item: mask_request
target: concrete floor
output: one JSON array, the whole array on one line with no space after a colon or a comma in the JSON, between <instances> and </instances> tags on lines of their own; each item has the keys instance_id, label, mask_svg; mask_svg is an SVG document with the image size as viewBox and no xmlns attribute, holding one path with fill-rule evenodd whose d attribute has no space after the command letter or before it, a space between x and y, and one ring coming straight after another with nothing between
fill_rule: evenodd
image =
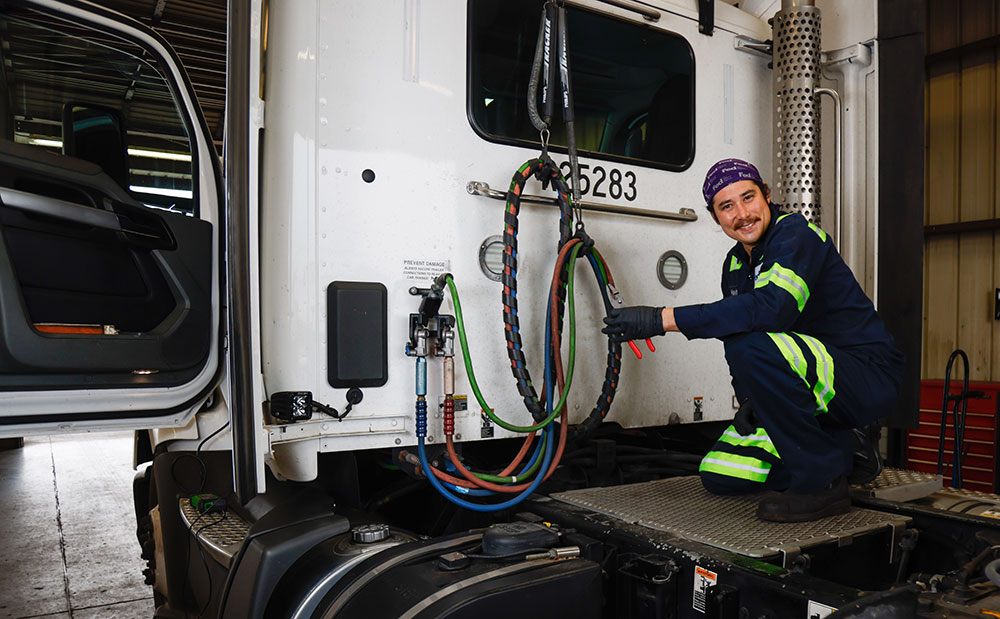
<instances>
[{"instance_id":1,"label":"concrete floor","mask_svg":"<svg viewBox=\"0 0 1000 619\"><path fill-rule=\"evenodd\" d=\"M142 571L145 566L135 534L135 519L132 498L132 432L26 437L23 448L0 452L0 619L139 619L153 617L152 589L143 583Z\"/></svg>"}]
</instances>

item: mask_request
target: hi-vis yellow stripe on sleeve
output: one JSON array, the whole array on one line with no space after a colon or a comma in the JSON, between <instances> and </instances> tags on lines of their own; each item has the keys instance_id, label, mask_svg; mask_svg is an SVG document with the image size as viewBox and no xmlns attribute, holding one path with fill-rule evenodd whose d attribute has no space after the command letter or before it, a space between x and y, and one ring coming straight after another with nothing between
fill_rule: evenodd
<instances>
[{"instance_id":1,"label":"hi-vis yellow stripe on sleeve","mask_svg":"<svg viewBox=\"0 0 1000 619\"><path fill-rule=\"evenodd\" d=\"M808 222L808 227L814 231L818 235L821 240L821 242L825 243L827 239L827 234L820 228L811 222Z\"/></svg>"},{"instance_id":2,"label":"hi-vis yellow stripe on sleeve","mask_svg":"<svg viewBox=\"0 0 1000 619\"><path fill-rule=\"evenodd\" d=\"M797 333L795 335L803 339L816 360L817 376L817 383L811 386L806 378L807 368L807 363L803 352L796 342L786 333L768 333L794 372L801 377L808 387L813 391L817 405L817 414L827 412L829 403L835 395L834 384L834 366L833 359L823 344L817 339Z\"/></svg>"},{"instance_id":3,"label":"hi-vis yellow stripe on sleeve","mask_svg":"<svg viewBox=\"0 0 1000 619\"><path fill-rule=\"evenodd\" d=\"M810 292L808 286L803 279L796 274L793 270L786 268L775 262L768 270L760 274L755 283L755 288L761 288L769 284L773 284L791 294L797 303L798 311L802 311L809 297Z\"/></svg>"},{"instance_id":4,"label":"hi-vis yellow stripe on sleeve","mask_svg":"<svg viewBox=\"0 0 1000 619\"><path fill-rule=\"evenodd\" d=\"M717 451L711 451L703 458L698 471L715 473L721 475L739 478L762 483L766 481L771 465L758 459Z\"/></svg>"}]
</instances>

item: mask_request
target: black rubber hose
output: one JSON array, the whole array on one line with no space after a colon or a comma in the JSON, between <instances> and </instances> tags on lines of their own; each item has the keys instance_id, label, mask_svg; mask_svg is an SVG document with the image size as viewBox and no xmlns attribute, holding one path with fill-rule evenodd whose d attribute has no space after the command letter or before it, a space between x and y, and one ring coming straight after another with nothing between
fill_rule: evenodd
<instances>
[{"instance_id":1,"label":"black rubber hose","mask_svg":"<svg viewBox=\"0 0 1000 619\"><path fill-rule=\"evenodd\" d=\"M581 196L579 184L579 166L577 148L575 137L575 117L573 103L568 45L568 25L565 7L560 7L558 13L558 52L563 103L563 117L566 125L568 154L571 171L572 200L575 206L580 200Z\"/></svg>"},{"instance_id":2,"label":"black rubber hose","mask_svg":"<svg viewBox=\"0 0 1000 619\"><path fill-rule=\"evenodd\" d=\"M621 343L613 342L609 335L605 380L602 386L602 391L595 406L587 418L579 426L574 429L574 438L582 438L598 427L608 414L615 396L621 369ZM597 279L599 288L601 292L606 315L610 316L613 306L610 299L595 258L595 262L588 260Z\"/></svg>"},{"instance_id":3,"label":"black rubber hose","mask_svg":"<svg viewBox=\"0 0 1000 619\"><path fill-rule=\"evenodd\" d=\"M543 59L545 39L545 27L544 8L543 11L543 16L541 21L540 21L534 56L531 69L527 93L528 115L533 126L540 132L548 129L548 124L542 120L537 107L538 88Z\"/></svg>"},{"instance_id":4,"label":"black rubber hose","mask_svg":"<svg viewBox=\"0 0 1000 619\"><path fill-rule=\"evenodd\" d=\"M543 22L545 28L543 58L542 119L547 125L551 123L555 104L555 86L558 75L557 59L553 57L556 50L557 32L558 25L557 20L557 8L554 2L547 2L545 6L545 14Z\"/></svg>"}]
</instances>

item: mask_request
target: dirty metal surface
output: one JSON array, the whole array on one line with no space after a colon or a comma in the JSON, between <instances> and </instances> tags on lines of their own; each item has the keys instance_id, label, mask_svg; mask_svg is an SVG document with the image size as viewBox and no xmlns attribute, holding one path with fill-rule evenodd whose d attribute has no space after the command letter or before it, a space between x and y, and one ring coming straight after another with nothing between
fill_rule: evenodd
<instances>
[{"instance_id":1,"label":"dirty metal surface","mask_svg":"<svg viewBox=\"0 0 1000 619\"><path fill-rule=\"evenodd\" d=\"M939 475L893 468L885 468L879 476L871 482L852 488L852 492L875 498L896 501L910 501L928 496L942 489L942 477Z\"/></svg>"},{"instance_id":2,"label":"dirty metal surface","mask_svg":"<svg viewBox=\"0 0 1000 619\"><path fill-rule=\"evenodd\" d=\"M583 489L552 494L553 499L674 535L746 556L763 559L782 555L785 566L804 549L830 543L849 544L855 536L889 530L895 536L905 528L908 517L854 507L846 514L803 523L773 523L759 520L755 513L761 494L725 498L705 491L696 475L614 487Z\"/></svg>"},{"instance_id":3,"label":"dirty metal surface","mask_svg":"<svg viewBox=\"0 0 1000 619\"><path fill-rule=\"evenodd\" d=\"M234 513L228 510L224 513L200 514L191 504L189 498L180 498L179 505L184 526L188 529L189 534L193 535L213 557L223 565L228 566L232 558L239 549L249 529L249 525L244 520Z\"/></svg>"},{"instance_id":4,"label":"dirty metal surface","mask_svg":"<svg viewBox=\"0 0 1000 619\"><path fill-rule=\"evenodd\" d=\"M967 489L958 489L949 487L941 489L942 494L957 497L955 498L970 499L1000 505L1000 495Z\"/></svg>"}]
</instances>

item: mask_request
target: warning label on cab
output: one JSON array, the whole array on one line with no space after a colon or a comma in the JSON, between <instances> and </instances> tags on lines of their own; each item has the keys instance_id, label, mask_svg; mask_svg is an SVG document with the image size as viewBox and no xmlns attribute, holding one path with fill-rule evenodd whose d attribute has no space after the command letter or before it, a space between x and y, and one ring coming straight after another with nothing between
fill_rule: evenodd
<instances>
[{"instance_id":1,"label":"warning label on cab","mask_svg":"<svg viewBox=\"0 0 1000 619\"><path fill-rule=\"evenodd\" d=\"M717 573L708 570L702 567L696 565L695 570L693 586L693 608L699 612L706 613L706 596L708 588L717 584L718 577Z\"/></svg>"},{"instance_id":2,"label":"warning label on cab","mask_svg":"<svg viewBox=\"0 0 1000 619\"><path fill-rule=\"evenodd\" d=\"M425 281L429 282L439 275L450 270L450 261L442 260L403 259L403 275L404 279L412 281Z\"/></svg>"}]
</instances>

